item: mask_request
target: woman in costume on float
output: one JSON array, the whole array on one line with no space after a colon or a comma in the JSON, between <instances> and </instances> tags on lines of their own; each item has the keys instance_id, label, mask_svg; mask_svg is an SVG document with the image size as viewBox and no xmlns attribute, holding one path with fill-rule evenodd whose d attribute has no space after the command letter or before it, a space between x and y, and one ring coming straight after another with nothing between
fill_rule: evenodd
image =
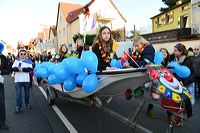
<instances>
[{"instance_id":1,"label":"woman in costume on float","mask_svg":"<svg viewBox=\"0 0 200 133\"><path fill-rule=\"evenodd\" d=\"M96 55L98 59L98 70L102 70L111 69L110 63L111 55L112 51L113 53L113 40L111 34L111 30L106 26L102 26L94 40L94 44L93 45L92 50Z\"/></svg>"}]
</instances>

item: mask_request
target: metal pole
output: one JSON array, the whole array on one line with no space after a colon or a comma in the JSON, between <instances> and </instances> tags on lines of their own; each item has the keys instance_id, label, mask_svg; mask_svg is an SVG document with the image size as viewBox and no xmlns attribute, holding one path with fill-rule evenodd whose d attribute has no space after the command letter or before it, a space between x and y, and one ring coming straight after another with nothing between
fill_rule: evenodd
<instances>
[{"instance_id":1,"label":"metal pole","mask_svg":"<svg viewBox=\"0 0 200 133\"><path fill-rule=\"evenodd\" d=\"M136 37L136 33L135 24L134 26L134 41Z\"/></svg>"}]
</instances>

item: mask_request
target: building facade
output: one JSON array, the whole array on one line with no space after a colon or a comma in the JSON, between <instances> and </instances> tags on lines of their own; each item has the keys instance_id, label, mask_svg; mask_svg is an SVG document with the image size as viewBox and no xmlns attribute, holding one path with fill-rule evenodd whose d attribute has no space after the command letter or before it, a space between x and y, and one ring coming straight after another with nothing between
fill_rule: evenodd
<instances>
[{"instance_id":1,"label":"building facade","mask_svg":"<svg viewBox=\"0 0 200 133\"><path fill-rule=\"evenodd\" d=\"M67 44L68 48L74 50L75 46L73 41L73 37L74 35L79 33L84 35L89 34L96 34L100 26L105 25L111 28L112 31L119 30L123 33L120 34L122 35L121 40L124 40L125 30L125 26L126 20L119 11L112 1L113 0L92 0L84 6L82 5L73 4L67 3L59 3L58 10L56 27L57 31L58 43L58 47L59 47L63 44Z\"/></svg>"}]
</instances>

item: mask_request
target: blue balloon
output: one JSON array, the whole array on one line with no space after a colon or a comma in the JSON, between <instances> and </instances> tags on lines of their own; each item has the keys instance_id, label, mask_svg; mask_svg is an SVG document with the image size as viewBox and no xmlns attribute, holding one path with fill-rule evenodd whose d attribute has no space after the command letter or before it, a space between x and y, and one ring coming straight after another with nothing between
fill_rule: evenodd
<instances>
[{"instance_id":1,"label":"blue balloon","mask_svg":"<svg viewBox=\"0 0 200 133\"><path fill-rule=\"evenodd\" d=\"M4 47L3 43L0 42L0 53L2 53L4 49Z\"/></svg>"},{"instance_id":2,"label":"blue balloon","mask_svg":"<svg viewBox=\"0 0 200 133\"><path fill-rule=\"evenodd\" d=\"M94 55L96 54L90 51L84 51L81 56L81 60L83 64L83 65L85 68L93 73L96 73L97 71L98 63L98 59L96 55Z\"/></svg>"},{"instance_id":3,"label":"blue balloon","mask_svg":"<svg viewBox=\"0 0 200 133\"><path fill-rule=\"evenodd\" d=\"M71 74L66 68L65 69L63 65L59 64L58 64L54 70L54 72L56 76L57 77L63 80L67 79L70 75Z\"/></svg>"},{"instance_id":4,"label":"blue balloon","mask_svg":"<svg viewBox=\"0 0 200 133\"><path fill-rule=\"evenodd\" d=\"M72 73L75 74L79 74L84 72L84 68L82 63L81 60L80 60L77 58L73 56L70 57L64 60L61 64L63 64L65 67L66 68Z\"/></svg>"},{"instance_id":5,"label":"blue balloon","mask_svg":"<svg viewBox=\"0 0 200 133\"><path fill-rule=\"evenodd\" d=\"M175 71L176 69L176 74L181 78L186 78L190 76L191 72L189 68L185 66L180 66L176 67Z\"/></svg>"},{"instance_id":6,"label":"blue balloon","mask_svg":"<svg viewBox=\"0 0 200 133\"><path fill-rule=\"evenodd\" d=\"M64 82L64 89L67 91L71 91L75 89L76 85L76 77L72 76L68 77Z\"/></svg>"},{"instance_id":7,"label":"blue balloon","mask_svg":"<svg viewBox=\"0 0 200 133\"><path fill-rule=\"evenodd\" d=\"M39 75L38 69L34 69L34 75L38 78L40 78L40 73Z\"/></svg>"},{"instance_id":8,"label":"blue balloon","mask_svg":"<svg viewBox=\"0 0 200 133\"><path fill-rule=\"evenodd\" d=\"M162 61L163 63L164 58L164 54L162 52L158 51L155 52L154 60L154 64L161 64Z\"/></svg>"},{"instance_id":9,"label":"blue balloon","mask_svg":"<svg viewBox=\"0 0 200 133\"><path fill-rule=\"evenodd\" d=\"M82 84L84 80L88 75L87 73L82 73L78 75L76 79L76 83L81 86L82 86Z\"/></svg>"},{"instance_id":10,"label":"blue balloon","mask_svg":"<svg viewBox=\"0 0 200 133\"><path fill-rule=\"evenodd\" d=\"M169 70L173 73L176 73L176 69L179 65L177 62L173 61L171 62L166 66L171 67L175 67L172 69Z\"/></svg>"},{"instance_id":11,"label":"blue balloon","mask_svg":"<svg viewBox=\"0 0 200 133\"><path fill-rule=\"evenodd\" d=\"M117 67L117 60L116 59L112 59L110 64L112 68L113 67Z\"/></svg>"},{"instance_id":12,"label":"blue balloon","mask_svg":"<svg viewBox=\"0 0 200 133\"><path fill-rule=\"evenodd\" d=\"M38 78L40 78L40 75L38 70L42 67L41 66L40 64L36 64L35 68L34 69L34 75Z\"/></svg>"},{"instance_id":13,"label":"blue balloon","mask_svg":"<svg viewBox=\"0 0 200 133\"><path fill-rule=\"evenodd\" d=\"M47 78L50 74L47 69L47 68L44 67L37 70L38 71L41 78Z\"/></svg>"},{"instance_id":14,"label":"blue balloon","mask_svg":"<svg viewBox=\"0 0 200 133\"><path fill-rule=\"evenodd\" d=\"M50 74L52 75L49 75L48 80L48 84L57 84L56 80L56 76L54 74Z\"/></svg>"},{"instance_id":15,"label":"blue balloon","mask_svg":"<svg viewBox=\"0 0 200 133\"><path fill-rule=\"evenodd\" d=\"M56 74L53 74L49 75L48 79L48 83L51 84L60 84L64 82L64 80L60 79L59 78L54 75Z\"/></svg>"},{"instance_id":16,"label":"blue balloon","mask_svg":"<svg viewBox=\"0 0 200 133\"><path fill-rule=\"evenodd\" d=\"M39 65L41 65L41 67L46 67L47 69L49 62L43 62Z\"/></svg>"},{"instance_id":17,"label":"blue balloon","mask_svg":"<svg viewBox=\"0 0 200 133\"><path fill-rule=\"evenodd\" d=\"M119 61L118 59L116 66L118 68L123 68L123 66L120 59Z\"/></svg>"},{"instance_id":18,"label":"blue balloon","mask_svg":"<svg viewBox=\"0 0 200 133\"><path fill-rule=\"evenodd\" d=\"M50 74L54 74L54 69L56 68L56 64L52 63L49 63L47 67L48 71Z\"/></svg>"},{"instance_id":19,"label":"blue balloon","mask_svg":"<svg viewBox=\"0 0 200 133\"><path fill-rule=\"evenodd\" d=\"M98 80L96 74L92 74L88 76L84 79L82 86L83 90L83 91L87 93L91 93L94 92L97 87L98 83Z\"/></svg>"}]
</instances>

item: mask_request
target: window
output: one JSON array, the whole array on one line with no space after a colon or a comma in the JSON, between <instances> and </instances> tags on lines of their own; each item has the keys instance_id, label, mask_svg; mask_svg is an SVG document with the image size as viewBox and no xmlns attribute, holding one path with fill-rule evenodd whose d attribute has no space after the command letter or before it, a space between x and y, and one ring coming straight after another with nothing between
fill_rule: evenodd
<instances>
[{"instance_id":1,"label":"window","mask_svg":"<svg viewBox=\"0 0 200 133\"><path fill-rule=\"evenodd\" d=\"M173 12L172 11L166 14L165 15L165 24L168 24L172 22L173 20Z\"/></svg>"},{"instance_id":2,"label":"window","mask_svg":"<svg viewBox=\"0 0 200 133\"><path fill-rule=\"evenodd\" d=\"M189 15L182 15L184 16L180 16L180 28L188 28L189 27L188 16Z\"/></svg>"},{"instance_id":3,"label":"window","mask_svg":"<svg viewBox=\"0 0 200 133\"><path fill-rule=\"evenodd\" d=\"M162 24L162 16L159 16L157 19L157 26L161 26Z\"/></svg>"},{"instance_id":4,"label":"window","mask_svg":"<svg viewBox=\"0 0 200 133\"><path fill-rule=\"evenodd\" d=\"M189 5L185 5L187 6L182 6L182 11L188 10L189 9Z\"/></svg>"}]
</instances>

